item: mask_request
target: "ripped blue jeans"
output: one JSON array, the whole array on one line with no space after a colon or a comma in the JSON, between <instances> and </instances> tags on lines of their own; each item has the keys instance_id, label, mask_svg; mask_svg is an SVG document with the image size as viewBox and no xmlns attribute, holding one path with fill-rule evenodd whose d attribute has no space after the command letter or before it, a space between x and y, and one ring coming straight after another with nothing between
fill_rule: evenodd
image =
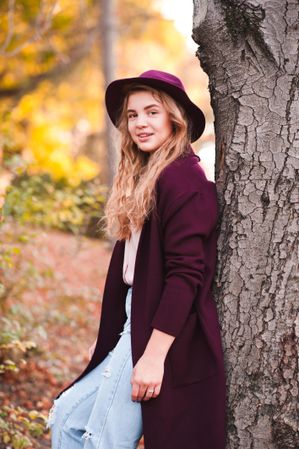
<instances>
[{"instance_id":1,"label":"ripped blue jeans","mask_svg":"<svg viewBox=\"0 0 299 449\"><path fill-rule=\"evenodd\" d=\"M131 381L132 369L130 322L132 288L129 288L126 299L126 309L127 319L119 340L115 347L100 364L79 381L63 393L58 399L54 400L54 404L49 414L48 425L51 429L52 449L135 449L142 435L142 427L141 404L137 402L133 402L131 398Z\"/></svg>"}]
</instances>

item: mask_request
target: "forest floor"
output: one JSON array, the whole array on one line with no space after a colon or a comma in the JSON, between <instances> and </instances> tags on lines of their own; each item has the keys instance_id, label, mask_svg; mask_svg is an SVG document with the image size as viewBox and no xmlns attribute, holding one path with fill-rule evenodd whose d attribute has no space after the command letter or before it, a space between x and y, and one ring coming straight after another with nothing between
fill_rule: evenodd
<instances>
[{"instance_id":1,"label":"forest floor","mask_svg":"<svg viewBox=\"0 0 299 449\"><path fill-rule=\"evenodd\" d=\"M88 362L88 349L96 337L98 328L101 302L106 274L111 254L111 249L107 242L61 232L60 231L28 230L30 236L29 241L22 246L20 268L15 276L12 290L16 288L16 284L20 284L15 293L20 299L17 319L30 321L32 330L30 337L37 345L18 373L6 373L2 378L3 382L0 392L0 401L7 405L12 404L47 414L57 393L80 373ZM50 448L50 435L48 431L43 436L36 439L34 449Z\"/></svg>"}]
</instances>

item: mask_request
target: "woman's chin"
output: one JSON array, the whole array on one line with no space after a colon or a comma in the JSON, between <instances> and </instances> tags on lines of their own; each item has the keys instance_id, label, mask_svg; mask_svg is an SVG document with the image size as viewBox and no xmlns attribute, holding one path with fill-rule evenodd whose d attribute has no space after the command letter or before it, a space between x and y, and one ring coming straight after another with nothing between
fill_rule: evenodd
<instances>
[{"instance_id":1,"label":"woman's chin","mask_svg":"<svg viewBox=\"0 0 299 449\"><path fill-rule=\"evenodd\" d=\"M139 150L146 153L150 153L155 151L158 149L155 147L151 147L144 145L140 145L139 143L138 148Z\"/></svg>"}]
</instances>

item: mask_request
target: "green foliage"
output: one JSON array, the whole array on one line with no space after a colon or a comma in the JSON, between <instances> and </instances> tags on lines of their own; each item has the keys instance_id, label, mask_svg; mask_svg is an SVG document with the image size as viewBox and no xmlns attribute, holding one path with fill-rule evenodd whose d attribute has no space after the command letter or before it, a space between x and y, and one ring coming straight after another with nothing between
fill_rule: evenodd
<instances>
[{"instance_id":1,"label":"green foliage","mask_svg":"<svg viewBox=\"0 0 299 449\"><path fill-rule=\"evenodd\" d=\"M0 250L0 273L2 281L0 284L0 308L1 312L0 323L0 375L8 371L18 372L21 365L26 363L24 358L32 349L36 348L36 344L25 336L28 334L27 325L27 320L22 321L21 316L16 319L13 308L8 302L8 296L13 293L14 279L11 279L11 274L18 266L18 261L21 257L21 249L18 245L18 241L23 244L25 244L28 236L26 236L22 233L11 237L13 240L9 242L10 236L2 234L3 241ZM28 285L27 277L25 283Z\"/></svg>"},{"instance_id":2,"label":"green foliage","mask_svg":"<svg viewBox=\"0 0 299 449\"><path fill-rule=\"evenodd\" d=\"M28 354L31 350L36 348L35 342L26 339L25 335L26 331L17 320L13 319L10 317L0 317L0 374L10 371L18 372L21 365L26 363L24 356Z\"/></svg>"},{"instance_id":3,"label":"green foliage","mask_svg":"<svg viewBox=\"0 0 299 449\"><path fill-rule=\"evenodd\" d=\"M14 180L14 181L8 189L3 210L5 216L11 216L18 220L21 224L30 223L39 226L58 229L83 234L88 233L91 221L98 221L101 217L103 213L103 207L105 199L105 188L95 181L89 182L82 182L79 186L73 187L64 179L59 181L55 181L47 174L29 176L28 174L24 174Z\"/></svg>"},{"instance_id":4,"label":"green foliage","mask_svg":"<svg viewBox=\"0 0 299 449\"><path fill-rule=\"evenodd\" d=\"M45 427L46 417L38 411L33 410L29 412L20 406L14 407L11 405L5 405L0 408L0 447L16 449L25 449L33 446L30 436L36 438L41 436L45 432L46 426Z\"/></svg>"}]
</instances>

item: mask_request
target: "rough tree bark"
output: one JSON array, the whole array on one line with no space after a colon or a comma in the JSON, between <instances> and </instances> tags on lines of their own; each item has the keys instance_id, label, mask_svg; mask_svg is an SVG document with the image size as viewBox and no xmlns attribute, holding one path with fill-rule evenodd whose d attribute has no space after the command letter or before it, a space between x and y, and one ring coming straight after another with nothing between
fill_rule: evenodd
<instances>
[{"instance_id":1,"label":"rough tree bark","mask_svg":"<svg viewBox=\"0 0 299 449\"><path fill-rule=\"evenodd\" d=\"M296 290L296 274L297 198L295 187L295 177L298 160L295 153L299 146L298 87L298 0L194 0L194 21L193 36L199 47L197 55L210 80L211 101L215 116L216 150L216 180L221 210L219 253L215 290L221 320L227 371L228 399L228 430L227 449L294 449L299 447L298 422L298 367L297 363L299 330L298 297Z\"/></svg>"}]
</instances>

